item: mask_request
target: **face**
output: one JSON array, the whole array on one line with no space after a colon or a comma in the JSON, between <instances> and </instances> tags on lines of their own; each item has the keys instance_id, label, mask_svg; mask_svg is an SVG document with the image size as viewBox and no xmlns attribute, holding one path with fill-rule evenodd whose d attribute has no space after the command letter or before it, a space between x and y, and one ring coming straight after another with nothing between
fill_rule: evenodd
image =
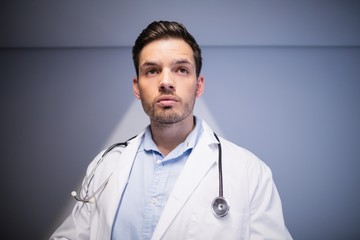
<instances>
[{"instance_id":1,"label":"face","mask_svg":"<svg viewBox=\"0 0 360 240\"><path fill-rule=\"evenodd\" d=\"M180 39L160 39L152 42L145 46L140 54L139 69L139 74L138 78L133 80L133 88L135 96L141 100L144 111L149 116L152 123L167 124L171 124L180 122L186 119L192 118L193 114L193 109L196 97L202 96L204 88L204 81L203 77L197 77L192 48L184 41Z\"/></svg>"}]
</instances>

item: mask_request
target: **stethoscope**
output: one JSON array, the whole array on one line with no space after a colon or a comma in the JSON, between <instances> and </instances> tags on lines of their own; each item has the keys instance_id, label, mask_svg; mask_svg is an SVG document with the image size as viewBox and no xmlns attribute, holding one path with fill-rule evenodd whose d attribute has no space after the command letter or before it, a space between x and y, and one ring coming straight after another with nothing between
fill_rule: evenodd
<instances>
[{"instance_id":1,"label":"stethoscope","mask_svg":"<svg viewBox=\"0 0 360 240\"><path fill-rule=\"evenodd\" d=\"M90 173L84 180L81 186L80 192L85 191L85 197L77 196L77 191L72 191L71 194L77 201L85 203L95 203L95 196L101 191L105 188L112 174L112 173L108 176L102 184L92 194L88 195L87 190L86 190L93 178L98 167L103 161L105 157L109 152L115 148L120 146L127 147L129 141L136 137L133 137L126 141L127 142L116 143L107 148L102 155L95 165L92 169ZM214 132L214 135L218 142L218 161L219 183L219 194L212 202L211 206L214 216L218 218L222 218L226 216L229 212L230 206L226 200L223 195L223 188L222 165L222 149L221 145L220 140Z\"/></svg>"},{"instance_id":2,"label":"stethoscope","mask_svg":"<svg viewBox=\"0 0 360 240\"><path fill-rule=\"evenodd\" d=\"M215 198L212 202L212 210L215 217L220 218L225 217L229 212L230 206L225 198L224 199L223 192L223 186L222 167L222 149L220 140L216 134L214 132L214 135L218 142L218 162L219 182L219 196Z\"/></svg>"}]
</instances>

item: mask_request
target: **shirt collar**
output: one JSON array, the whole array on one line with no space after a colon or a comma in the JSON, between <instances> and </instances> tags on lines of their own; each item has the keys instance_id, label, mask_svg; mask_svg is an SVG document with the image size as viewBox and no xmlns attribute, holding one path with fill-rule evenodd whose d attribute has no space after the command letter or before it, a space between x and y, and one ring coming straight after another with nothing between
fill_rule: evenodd
<instances>
[{"instance_id":1,"label":"shirt collar","mask_svg":"<svg viewBox=\"0 0 360 240\"><path fill-rule=\"evenodd\" d=\"M202 130L202 120L196 117L194 117L195 122L195 126L194 128L187 137L184 142L180 143L167 157L174 158L184 153L185 152L194 148L197 142ZM158 148L152 138L151 130L149 125L145 130L143 141L143 149L146 151L154 151L160 153L159 149Z\"/></svg>"}]
</instances>

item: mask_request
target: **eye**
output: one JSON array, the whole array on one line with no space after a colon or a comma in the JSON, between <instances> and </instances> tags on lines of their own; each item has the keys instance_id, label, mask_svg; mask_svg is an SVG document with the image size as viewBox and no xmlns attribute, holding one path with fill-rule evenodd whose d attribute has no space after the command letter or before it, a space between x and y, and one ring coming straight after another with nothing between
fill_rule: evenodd
<instances>
[{"instance_id":1,"label":"eye","mask_svg":"<svg viewBox=\"0 0 360 240\"><path fill-rule=\"evenodd\" d=\"M183 67L179 67L176 72L177 72L182 75L188 75L189 74L189 70L187 68Z\"/></svg>"},{"instance_id":2,"label":"eye","mask_svg":"<svg viewBox=\"0 0 360 240\"><path fill-rule=\"evenodd\" d=\"M158 73L160 72L158 70L154 68L149 68L151 69L147 69L145 72L145 75L151 77L149 76L153 76L157 74Z\"/></svg>"}]
</instances>

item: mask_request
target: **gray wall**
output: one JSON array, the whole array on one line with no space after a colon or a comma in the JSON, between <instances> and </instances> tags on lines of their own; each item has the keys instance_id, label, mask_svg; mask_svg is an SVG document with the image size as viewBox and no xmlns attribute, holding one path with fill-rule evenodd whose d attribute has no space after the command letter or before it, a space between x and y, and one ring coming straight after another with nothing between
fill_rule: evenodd
<instances>
[{"instance_id":1,"label":"gray wall","mask_svg":"<svg viewBox=\"0 0 360 240\"><path fill-rule=\"evenodd\" d=\"M360 178L358 172L360 168L360 31L360 5L350 1L204 1L182 1L177 3L168 1L110 1L105 4L85 1L35 1L0 2L0 52L1 108L0 129L2 158L0 175L2 218L1 235L9 239L46 239L68 211L73 202L69 193L78 187L88 163L103 147L114 141L122 141L146 126L146 118L136 124L128 124L125 131L118 131L120 122L132 115L131 108L135 105L140 109L131 92L131 80L134 75L130 52L130 48L139 32L152 20L171 19L183 22L198 40L203 49L204 66L203 74L206 78L206 91L201 100L201 108L207 107L208 113L200 109L199 114L220 130L223 136L252 151L270 166L282 199L287 226L295 239L360 239L360 211Z\"/></svg>"}]
</instances>

